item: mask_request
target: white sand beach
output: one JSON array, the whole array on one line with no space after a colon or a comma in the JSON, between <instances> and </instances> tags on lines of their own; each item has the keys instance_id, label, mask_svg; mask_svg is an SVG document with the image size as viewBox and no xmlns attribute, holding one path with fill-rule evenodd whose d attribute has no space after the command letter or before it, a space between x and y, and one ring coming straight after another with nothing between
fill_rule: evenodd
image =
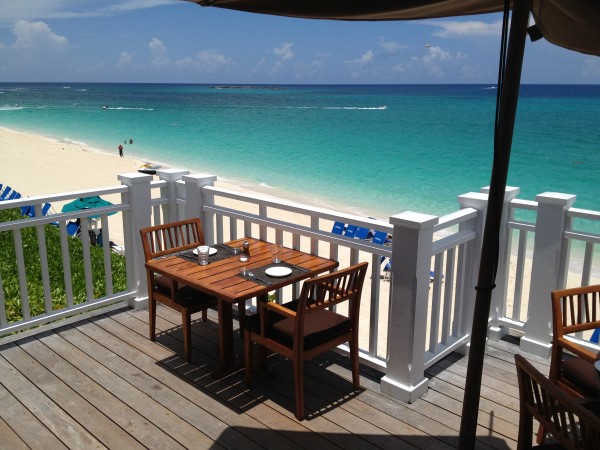
<instances>
[{"instance_id":1,"label":"white sand beach","mask_svg":"<svg viewBox=\"0 0 600 450\"><path fill-rule=\"evenodd\" d=\"M89 189L103 188L120 185L117 175L135 172L147 162L126 156L120 158L117 149L113 153L90 147L84 147L80 144L53 139L42 135L22 132L0 127L0 145L2 152L0 159L0 183L17 191L24 197L58 194ZM114 218L109 218L111 222L111 240L122 244L122 226L113 226ZM244 191L244 189L217 180L216 186ZM102 198L115 203L120 203L119 195L109 195ZM54 212L59 212L63 204L52 204Z\"/></svg>"}]
</instances>

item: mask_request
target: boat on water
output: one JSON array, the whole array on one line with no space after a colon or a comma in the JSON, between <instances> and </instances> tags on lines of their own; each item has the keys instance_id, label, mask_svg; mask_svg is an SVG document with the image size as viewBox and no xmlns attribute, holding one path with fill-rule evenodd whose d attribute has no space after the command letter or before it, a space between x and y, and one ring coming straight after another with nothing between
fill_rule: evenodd
<instances>
[{"instance_id":1,"label":"boat on water","mask_svg":"<svg viewBox=\"0 0 600 450\"><path fill-rule=\"evenodd\" d=\"M156 164L148 163L144 163L137 171L141 173L154 175L156 174L156 170L161 168L161 166Z\"/></svg>"}]
</instances>

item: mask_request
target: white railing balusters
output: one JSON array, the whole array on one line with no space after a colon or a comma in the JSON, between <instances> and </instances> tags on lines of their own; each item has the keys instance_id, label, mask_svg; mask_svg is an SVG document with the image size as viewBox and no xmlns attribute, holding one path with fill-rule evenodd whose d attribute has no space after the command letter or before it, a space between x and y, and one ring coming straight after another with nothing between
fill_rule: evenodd
<instances>
[{"instance_id":1,"label":"white railing balusters","mask_svg":"<svg viewBox=\"0 0 600 450\"><path fill-rule=\"evenodd\" d=\"M7 324L6 306L2 278L1 273L0 276L0 329L5 327Z\"/></svg>"},{"instance_id":2,"label":"white railing balusters","mask_svg":"<svg viewBox=\"0 0 600 450\"><path fill-rule=\"evenodd\" d=\"M44 296L45 312L48 313L52 311L52 303L50 282L48 266L48 259L46 243L44 229L44 225L37 225L36 230L39 254L41 275Z\"/></svg>"},{"instance_id":3,"label":"white railing balusters","mask_svg":"<svg viewBox=\"0 0 600 450\"><path fill-rule=\"evenodd\" d=\"M103 258L105 273L105 289L106 295L110 295L114 294L113 275L111 257L110 234L107 215L103 215L101 218L102 242Z\"/></svg>"},{"instance_id":4,"label":"white railing balusters","mask_svg":"<svg viewBox=\"0 0 600 450\"><path fill-rule=\"evenodd\" d=\"M17 268L22 307L22 313L24 320L29 320L31 316L29 301L29 295L27 285L26 273L24 261L23 247L21 229L16 229L13 236L17 261Z\"/></svg>"},{"instance_id":5,"label":"white railing balusters","mask_svg":"<svg viewBox=\"0 0 600 450\"><path fill-rule=\"evenodd\" d=\"M388 222L262 196L213 187L216 176L190 173L184 170L157 170L159 181L139 173L119 175L122 186L32 198L0 203L0 209L35 204L36 218L0 224L0 232L8 231L13 234L23 319L15 323L7 323L4 293L0 289L0 333L17 331L121 300L136 308L146 307L147 291L139 228L197 216L202 217L205 236L209 244L249 236L287 245L351 264L367 260L372 264L369 280L365 282L361 327L364 341L360 350L361 362L384 371L382 390L410 402L425 392L428 384L423 371L452 351L466 352L470 332L487 199L485 191L459 196L460 210L441 217L408 212L392 216ZM600 233L575 229L581 220L600 225L600 212L571 208L575 197L566 195L539 195L536 202L516 199L518 188L508 188L501 240L499 269L490 312L490 338L499 338L510 329L526 332L524 342L544 348L549 341L547 319L541 334L534 323L549 312L549 291L575 281L586 285L600 277L594 250L600 243ZM60 201L107 193L121 193L121 204L99 210L103 241L103 256L106 297L94 299L88 223L85 213L64 213L41 217L41 209L44 202ZM45 313L31 318L21 231L27 227L36 227L42 272ZM66 308L53 312L44 225L58 221L65 286ZM108 212L122 212L123 234L128 285L125 292L114 293ZM369 241L331 234L331 227L334 220L391 233L394 240L392 246L379 246ZM71 261L66 223L81 217L82 261ZM82 264L85 269L86 302L74 306L71 264ZM393 259L390 285L381 279L381 256ZM278 298L297 296L301 283L276 293ZM583 259L576 268L571 268L573 247L581 248ZM521 212L534 216L534 220L515 219ZM531 263L531 286L525 285ZM514 280L514 289L509 289L509 276ZM535 246L530 244L529 236L535 236ZM434 272L430 283L429 270Z\"/></svg>"},{"instance_id":6,"label":"white railing balusters","mask_svg":"<svg viewBox=\"0 0 600 450\"><path fill-rule=\"evenodd\" d=\"M66 305L68 309L73 307L74 305L72 282L71 261L68 243L68 237L66 229L66 221L59 221L59 231L61 247L63 274L63 278L65 286Z\"/></svg>"}]
</instances>

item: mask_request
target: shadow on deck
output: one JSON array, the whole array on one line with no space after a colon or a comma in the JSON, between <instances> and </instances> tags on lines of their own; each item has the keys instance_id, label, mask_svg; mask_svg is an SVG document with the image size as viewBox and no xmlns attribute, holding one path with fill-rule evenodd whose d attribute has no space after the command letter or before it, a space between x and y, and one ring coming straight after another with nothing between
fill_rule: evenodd
<instances>
[{"instance_id":1,"label":"shadow on deck","mask_svg":"<svg viewBox=\"0 0 600 450\"><path fill-rule=\"evenodd\" d=\"M194 321L193 326L193 362L189 363L180 357L182 345L179 314L159 306L157 322L157 342L148 341L148 312L123 308L0 346L0 439L7 448L154 448L159 449L182 448L212 449L229 448L260 449L336 449L421 448L434 449L457 448L467 359L454 353L429 369L430 386L428 392L414 404L406 404L380 393L379 380L384 374L361 366L361 390L353 392L348 361L338 354L330 353L305 364L307 419L299 423L294 417L293 379L289 362L276 355L268 363L274 377L256 375L252 390L245 387L243 369L217 381L209 374L217 368L217 335L216 312L212 312L208 322ZM480 409L477 448L515 449L518 430L518 391L513 355L518 349L514 338L490 343L486 353ZM541 371L548 373L548 360L526 355ZM241 344L237 338L237 350L241 355Z\"/></svg>"}]
</instances>

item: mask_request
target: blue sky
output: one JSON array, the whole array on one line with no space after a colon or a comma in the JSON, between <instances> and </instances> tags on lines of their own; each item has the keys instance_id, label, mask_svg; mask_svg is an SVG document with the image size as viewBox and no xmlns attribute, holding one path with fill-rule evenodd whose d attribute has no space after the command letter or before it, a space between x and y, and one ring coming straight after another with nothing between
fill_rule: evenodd
<instances>
[{"instance_id":1,"label":"blue sky","mask_svg":"<svg viewBox=\"0 0 600 450\"><path fill-rule=\"evenodd\" d=\"M259 15L202 7L180 0L4 0L0 6L0 81L228 83L350 83L496 83L501 16L496 15L403 22L348 22L307 20ZM528 40L522 79L523 83L600 83L600 58L569 51L543 41L532 43Z\"/></svg>"}]
</instances>

